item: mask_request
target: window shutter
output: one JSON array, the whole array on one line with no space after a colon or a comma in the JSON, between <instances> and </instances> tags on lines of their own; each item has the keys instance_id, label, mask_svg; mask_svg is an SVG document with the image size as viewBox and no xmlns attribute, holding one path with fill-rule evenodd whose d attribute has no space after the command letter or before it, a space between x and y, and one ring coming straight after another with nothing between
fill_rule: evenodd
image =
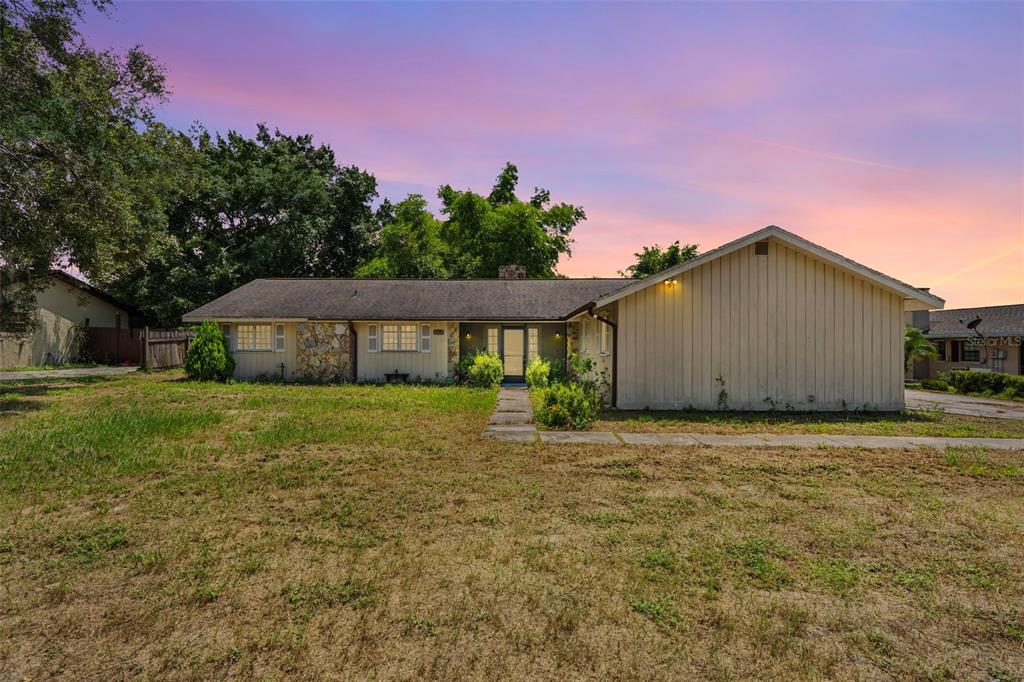
<instances>
[{"instance_id":1,"label":"window shutter","mask_svg":"<svg viewBox=\"0 0 1024 682\"><path fill-rule=\"evenodd\" d=\"M285 352L285 324L275 324L275 333L274 348L275 352Z\"/></svg>"},{"instance_id":2,"label":"window shutter","mask_svg":"<svg viewBox=\"0 0 1024 682\"><path fill-rule=\"evenodd\" d=\"M426 353L431 353L431 326L426 324L420 326L420 351Z\"/></svg>"},{"instance_id":3,"label":"window shutter","mask_svg":"<svg viewBox=\"0 0 1024 682\"><path fill-rule=\"evenodd\" d=\"M232 341L231 328L231 324L227 323L221 323L220 328L221 332L224 337L230 352L236 350Z\"/></svg>"},{"instance_id":4,"label":"window shutter","mask_svg":"<svg viewBox=\"0 0 1024 682\"><path fill-rule=\"evenodd\" d=\"M379 351L378 343L378 325L374 324L369 324L367 330L367 346L368 352L374 353Z\"/></svg>"}]
</instances>

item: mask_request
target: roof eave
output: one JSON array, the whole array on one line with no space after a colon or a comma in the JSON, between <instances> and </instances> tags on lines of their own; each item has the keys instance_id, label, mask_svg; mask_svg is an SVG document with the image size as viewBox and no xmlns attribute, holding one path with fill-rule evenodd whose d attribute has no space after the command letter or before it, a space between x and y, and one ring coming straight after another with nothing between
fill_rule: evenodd
<instances>
[{"instance_id":1,"label":"roof eave","mask_svg":"<svg viewBox=\"0 0 1024 682\"><path fill-rule=\"evenodd\" d=\"M723 256L759 241L773 237L841 268L847 269L864 278L874 281L904 295L904 310L942 309L945 303L944 299L869 268L774 225L770 225L711 250L701 255L643 279L598 299L594 305L601 307L655 284L701 266Z\"/></svg>"}]
</instances>

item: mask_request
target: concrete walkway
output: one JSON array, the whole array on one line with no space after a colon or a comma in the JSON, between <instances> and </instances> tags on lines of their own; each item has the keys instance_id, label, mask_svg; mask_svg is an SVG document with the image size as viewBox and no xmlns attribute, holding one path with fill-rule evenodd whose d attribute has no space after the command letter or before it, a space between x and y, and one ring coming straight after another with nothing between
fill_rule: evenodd
<instances>
[{"instance_id":1,"label":"concrete walkway","mask_svg":"<svg viewBox=\"0 0 1024 682\"><path fill-rule=\"evenodd\" d=\"M905 395L907 408L920 409L941 410L947 413L981 417L1024 420L1024 403L988 398L981 398L949 393L942 393L907 389Z\"/></svg>"},{"instance_id":2,"label":"concrete walkway","mask_svg":"<svg viewBox=\"0 0 1024 682\"><path fill-rule=\"evenodd\" d=\"M0 371L0 382L7 381L16 381L40 379L84 377L91 376L121 375L137 371L138 367L115 366L117 367L102 367L44 370L10 371Z\"/></svg>"},{"instance_id":3,"label":"concrete walkway","mask_svg":"<svg viewBox=\"0 0 1024 682\"><path fill-rule=\"evenodd\" d=\"M484 432L485 436L508 442L536 442L538 433L533 421L533 410L528 391L525 387L502 387L499 392L496 410L491 416Z\"/></svg>"},{"instance_id":4,"label":"concrete walkway","mask_svg":"<svg viewBox=\"0 0 1024 682\"><path fill-rule=\"evenodd\" d=\"M675 446L766 447L770 448L789 447L815 448L830 447L879 449L911 449L921 447L980 447L1016 450L1024 450L1024 439L920 437L908 436L871 436L761 433L753 434L638 433L595 431L538 431L533 421L532 405L526 388L502 387L499 393L497 407L484 431L486 437L506 442L563 444Z\"/></svg>"}]
</instances>

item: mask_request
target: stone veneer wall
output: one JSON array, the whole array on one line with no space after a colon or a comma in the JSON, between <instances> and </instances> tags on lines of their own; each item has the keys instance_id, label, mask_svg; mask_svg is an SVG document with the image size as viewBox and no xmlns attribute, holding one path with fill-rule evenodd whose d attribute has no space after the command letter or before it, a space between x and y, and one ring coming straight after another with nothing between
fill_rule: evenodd
<instances>
[{"instance_id":1,"label":"stone veneer wall","mask_svg":"<svg viewBox=\"0 0 1024 682\"><path fill-rule=\"evenodd\" d=\"M296 377L321 382L348 381L353 380L351 357L352 336L346 321L318 321L297 324Z\"/></svg>"},{"instance_id":2,"label":"stone veneer wall","mask_svg":"<svg viewBox=\"0 0 1024 682\"><path fill-rule=\"evenodd\" d=\"M454 378L460 358L460 337L459 339L460 326L458 322L447 322L447 367L448 377Z\"/></svg>"}]
</instances>

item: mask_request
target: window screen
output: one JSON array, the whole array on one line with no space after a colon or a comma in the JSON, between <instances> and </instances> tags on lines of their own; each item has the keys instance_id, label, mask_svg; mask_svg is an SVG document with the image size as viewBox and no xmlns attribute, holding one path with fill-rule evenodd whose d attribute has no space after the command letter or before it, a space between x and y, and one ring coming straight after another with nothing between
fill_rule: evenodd
<instances>
[{"instance_id":1,"label":"window screen","mask_svg":"<svg viewBox=\"0 0 1024 682\"><path fill-rule=\"evenodd\" d=\"M271 324L238 324L236 327L236 346L238 350L247 351L269 351L272 349Z\"/></svg>"}]
</instances>

